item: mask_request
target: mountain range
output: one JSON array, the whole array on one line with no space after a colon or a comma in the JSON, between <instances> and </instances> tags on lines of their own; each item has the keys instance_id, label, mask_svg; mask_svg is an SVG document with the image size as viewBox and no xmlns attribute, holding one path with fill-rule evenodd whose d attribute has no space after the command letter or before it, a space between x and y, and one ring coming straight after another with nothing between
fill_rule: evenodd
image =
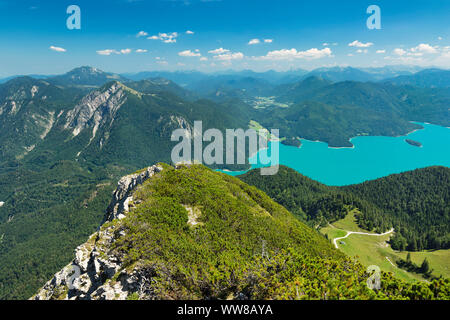
<instances>
[{"instance_id":1,"label":"mountain range","mask_svg":"<svg viewBox=\"0 0 450 320\"><path fill-rule=\"evenodd\" d=\"M343 81L372 81L374 82L388 80L398 77L405 77L412 76L421 71L427 72L431 70L440 71L446 71L444 70L431 68L427 69L416 66L398 65L371 68L339 67L324 67L315 69L310 71L301 69L285 71L277 71L271 70L263 72L257 72L250 70L243 70L239 71L231 70L225 70L220 72L208 73L204 73L197 71L145 71L134 73L128 73L118 74L107 72L88 66L76 68L63 75L42 75L36 74L27 76L37 79L55 79L56 82L86 85L101 85L108 81L113 80L123 81L130 80L136 81L154 78L164 78L172 81L183 87L189 86L199 82L226 76L236 79L241 78L252 78L266 81L276 85L290 83L302 80L312 76L318 76L334 82ZM1 84L19 76L10 76L5 78L0 79ZM432 81L429 85L436 86Z\"/></svg>"},{"instance_id":2,"label":"mountain range","mask_svg":"<svg viewBox=\"0 0 450 320\"><path fill-rule=\"evenodd\" d=\"M267 128L279 128L281 137L291 140L299 137L327 142L331 146L351 146L349 138L359 135L400 135L421 127L409 121L429 122L449 127L450 91L445 85L446 71L425 72L419 84L374 80L362 82L347 78L357 76L362 80L367 70L345 69L322 69L311 75L300 70L286 73L267 72L263 77L249 71L225 75L206 75L195 72L185 73L143 73L139 75L117 75L89 67L80 67L63 75L43 77L16 77L0 85L0 201L4 203L0 210L0 298L28 298L52 276L72 259L72 250L94 232L101 221L115 184L121 176L158 162L170 162L170 153L175 142L170 141L171 132L177 128L191 129L195 120L202 120L204 129L247 128L252 120ZM231 198L240 196L237 187L245 189L237 206L251 212L262 212L260 206L270 213L281 212L281 220L261 226L286 228L292 219L285 209L268 210L254 199L266 196L233 180L212 173L205 168L193 172L220 189L225 184L230 191L225 191ZM247 294L242 286L235 290L224 284L214 289L210 278L213 272L198 278L187 287L179 283L174 297L220 297ZM277 250L305 246L300 238L298 242L274 237L272 243L281 242ZM368 212L361 219L362 225L384 229L377 216ZM355 192L365 203L370 202L380 210L385 208L362 187ZM231 250L224 253L227 266L231 257L243 262L249 254ZM173 171L167 167L171 181L185 178L189 180L190 170ZM250 297L273 298L289 294L290 283L277 294L257 293ZM314 234L318 246L323 246L326 257L340 257L338 253L329 251L329 244ZM208 229L204 237L225 230L220 218L212 229ZM171 277L178 267L193 257L175 261L166 275ZM314 232L302 224L296 224L293 233ZM443 244L442 227L429 233ZM408 230L402 233L408 245L415 232ZM388 221L415 224L400 214L398 219ZM205 291L195 291L193 286L205 282ZM200 190L212 195L215 191L202 184ZM173 195L172 203L189 205ZM207 205L201 199L190 203L200 207ZM240 278L236 285L251 285ZM362 275L352 280L362 285ZM173 188L169 182L160 186L168 189ZM155 201L166 201L161 193ZM420 72L406 77L420 78ZM310 256L315 259L320 255L314 251ZM264 200L271 209L275 203ZM212 218L221 213L212 210ZM297 219L300 210L292 210ZM361 290L364 298L371 294ZM317 297L315 293L305 294L309 297ZM232 232L241 230L237 224ZM244 228L251 228L247 220ZM243 244L234 239L236 246ZM175 213L180 207L174 204ZM386 70L386 77L393 76ZM362 272L359 266L354 272ZM434 82L433 76L441 80Z\"/></svg>"}]
</instances>

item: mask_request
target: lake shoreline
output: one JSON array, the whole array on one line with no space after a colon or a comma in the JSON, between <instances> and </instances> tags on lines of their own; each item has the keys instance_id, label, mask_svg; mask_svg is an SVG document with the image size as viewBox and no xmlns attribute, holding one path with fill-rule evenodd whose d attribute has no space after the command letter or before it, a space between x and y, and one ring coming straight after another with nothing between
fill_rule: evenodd
<instances>
[{"instance_id":1,"label":"lake shoreline","mask_svg":"<svg viewBox=\"0 0 450 320\"><path fill-rule=\"evenodd\" d=\"M314 180L329 186L340 186L356 184L403 172L431 166L441 166L450 167L450 151L446 144L450 137L450 131L445 127L431 124L417 123L424 127L416 129L403 136L396 137L376 136L358 136L353 147L329 147L323 142L315 143L304 138L300 148L280 144L280 155L279 164L289 167ZM244 174L250 170L263 167L261 163L251 166L251 169L242 171L226 171L225 173L234 176ZM412 148L405 141L405 136L415 141L420 141L422 147ZM343 149L351 149L346 151Z\"/></svg>"}]
</instances>

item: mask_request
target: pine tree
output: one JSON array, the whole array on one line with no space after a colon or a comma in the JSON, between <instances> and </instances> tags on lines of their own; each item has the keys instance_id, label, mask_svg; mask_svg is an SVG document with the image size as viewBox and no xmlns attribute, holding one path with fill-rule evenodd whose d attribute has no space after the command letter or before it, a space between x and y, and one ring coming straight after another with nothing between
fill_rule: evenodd
<instances>
[{"instance_id":1,"label":"pine tree","mask_svg":"<svg viewBox=\"0 0 450 320\"><path fill-rule=\"evenodd\" d=\"M407 263L410 264L411 264L411 255L409 251L406 258Z\"/></svg>"},{"instance_id":2,"label":"pine tree","mask_svg":"<svg viewBox=\"0 0 450 320\"><path fill-rule=\"evenodd\" d=\"M426 273L428 272L430 268L428 260L425 258L421 266L420 270L422 273Z\"/></svg>"}]
</instances>

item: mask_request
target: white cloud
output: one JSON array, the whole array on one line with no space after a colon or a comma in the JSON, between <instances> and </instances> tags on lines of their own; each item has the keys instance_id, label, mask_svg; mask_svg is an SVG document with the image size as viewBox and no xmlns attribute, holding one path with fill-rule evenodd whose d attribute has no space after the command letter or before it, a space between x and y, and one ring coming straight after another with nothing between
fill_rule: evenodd
<instances>
[{"instance_id":1,"label":"white cloud","mask_svg":"<svg viewBox=\"0 0 450 320\"><path fill-rule=\"evenodd\" d=\"M206 61L209 59L205 57L201 57L200 60L201 61Z\"/></svg>"},{"instance_id":2,"label":"white cloud","mask_svg":"<svg viewBox=\"0 0 450 320\"><path fill-rule=\"evenodd\" d=\"M402 56L406 54L406 51L405 50L400 48L397 48L393 50L393 53L398 56Z\"/></svg>"},{"instance_id":3,"label":"white cloud","mask_svg":"<svg viewBox=\"0 0 450 320\"><path fill-rule=\"evenodd\" d=\"M442 40L444 39L440 36L439 35L438 40Z\"/></svg>"},{"instance_id":4,"label":"white cloud","mask_svg":"<svg viewBox=\"0 0 450 320\"><path fill-rule=\"evenodd\" d=\"M329 43L326 43L326 42L321 45L325 46L329 46Z\"/></svg>"},{"instance_id":5,"label":"white cloud","mask_svg":"<svg viewBox=\"0 0 450 320\"><path fill-rule=\"evenodd\" d=\"M363 43L357 40L354 41L348 44L348 46L353 47L365 48L369 47L373 45L374 44L370 42L364 43Z\"/></svg>"},{"instance_id":6,"label":"white cloud","mask_svg":"<svg viewBox=\"0 0 450 320\"><path fill-rule=\"evenodd\" d=\"M397 48L393 50L393 53L398 56L420 57L424 55L425 54L433 54L438 53L437 47L432 47L431 45L422 43L415 47L405 50L406 49Z\"/></svg>"},{"instance_id":7,"label":"white cloud","mask_svg":"<svg viewBox=\"0 0 450 320\"><path fill-rule=\"evenodd\" d=\"M192 31L188 30L187 29L186 34L192 35L195 33Z\"/></svg>"},{"instance_id":8,"label":"white cloud","mask_svg":"<svg viewBox=\"0 0 450 320\"><path fill-rule=\"evenodd\" d=\"M228 53L226 53L214 56L214 59L224 61L236 60L240 60L244 58L244 57L243 53L239 52L234 53L230 52Z\"/></svg>"},{"instance_id":9,"label":"white cloud","mask_svg":"<svg viewBox=\"0 0 450 320\"><path fill-rule=\"evenodd\" d=\"M261 40L256 38L255 39L251 39L248 43L248 45L253 45L262 43L261 42ZM273 39L263 39L262 41L265 43L272 43L273 41Z\"/></svg>"},{"instance_id":10,"label":"white cloud","mask_svg":"<svg viewBox=\"0 0 450 320\"><path fill-rule=\"evenodd\" d=\"M100 55L104 55L108 56L112 54L113 53L118 54L120 53L115 50L111 49L107 49L103 50L99 50L95 52Z\"/></svg>"},{"instance_id":11,"label":"white cloud","mask_svg":"<svg viewBox=\"0 0 450 320\"><path fill-rule=\"evenodd\" d=\"M394 55L385 57L385 59L392 61L396 63L405 63L423 66L423 67L436 66L446 68L450 67L450 46L442 47L436 46L432 46L428 44L421 43L415 47L408 49L400 49L398 48L393 51Z\"/></svg>"},{"instance_id":12,"label":"white cloud","mask_svg":"<svg viewBox=\"0 0 450 320\"><path fill-rule=\"evenodd\" d=\"M219 49L216 49L208 51L208 53L213 54L221 54L230 52L230 50L222 48L217 48Z\"/></svg>"},{"instance_id":13,"label":"white cloud","mask_svg":"<svg viewBox=\"0 0 450 320\"><path fill-rule=\"evenodd\" d=\"M132 50L127 48L128 49L121 49L120 51L112 49L99 50L95 52L100 55L109 56L112 54L118 54L116 55L125 54L123 55L128 54L132 52ZM138 52L138 50L135 51ZM141 50L140 48L139 50Z\"/></svg>"},{"instance_id":14,"label":"white cloud","mask_svg":"<svg viewBox=\"0 0 450 320\"><path fill-rule=\"evenodd\" d=\"M384 59L393 61L397 63L404 63L417 64L423 62L423 59L420 57L403 56L399 56L395 57L385 56Z\"/></svg>"},{"instance_id":15,"label":"white cloud","mask_svg":"<svg viewBox=\"0 0 450 320\"><path fill-rule=\"evenodd\" d=\"M450 46L447 46L443 48L442 53L440 57L440 58L444 59L448 59L447 62L447 64L449 64L450 58Z\"/></svg>"},{"instance_id":16,"label":"white cloud","mask_svg":"<svg viewBox=\"0 0 450 320\"><path fill-rule=\"evenodd\" d=\"M410 56L414 56L418 57L423 56L423 53L421 52L408 52L407 55Z\"/></svg>"},{"instance_id":17,"label":"white cloud","mask_svg":"<svg viewBox=\"0 0 450 320\"><path fill-rule=\"evenodd\" d=\"M63 47L50 46L49 49L57 52L66 52L66 49L62 48Z\"/></svg>"},{"instance_id":18,"label":"white cloud","mask_svg":"<svg viewBox=\"0 0 450 320\"><path fill-rule=\"evenodd\" d=\"M198 57L202 55L198 52L199 51L193 52L190 50L184 50L186 51L182 51L178 53L179 56L188 57Z\"/></svg>"},{"instance_id":19,"label":"white cloud","mask_svg":"<svg viewBox=\"0 0 450 320\"><path fill-rule=\"evenodd\" d=\"M368 53L368 50L366 49L359 49L355 52L360 53L364 53L364 54Z\"/></svg>"},{"instance_id":20,"label":"white cloud","mask_svg":"<svg viewBox=\"0 0 450 320\"><path fill-rule=\"evenodd\" d=\"M148 34L148 33L144 31L140 31L136 36L137 37L141 37L149 35Z\"/></svg>"},{"instance_id":21,"label":"white cloud","mask_svg":"<svg viewBox=\"0 0 450 320\"><path fill-rule=\"evenodd\" d=\"M145 49L144 49L138 49L134 52L139 53L145 53L149 51Z\"/></svg>"},{"instance_id":22,"label":"white cloud","mask_svg":"<svg viewBox=\"0 0 450 320\"><path fill-rule=\"evenodd\" d=\"M333 56L330 48L325 48L320 50L316 48L312 48L308 50L304 51L298 51L294 48L290 49L284 49L272 51L268 52L266 56L258 57L253 58L256 60L282 60L305 59L310 60Z\"/></svg>"},{"instance_id":23,"label":"white cloud","mask_svg":"<svg viewBox=\"0 0 450 320\"><path fill-rule=\"evenodd\" d=\"M410 49L410 51L414 53L415 52L426 53L430 54L437 53L437 52L436 48L428 44L424 44L422 43L415 47Z\"/></svg>"},{"instance_id":24,"label":"white cloud","mask_svg":"<svg viewBox=\"0 0 450 320\"><path fill-rule=\"evenodd\" d=\"M175 43L178 36L178 34L177 32L174 32L170 33L159 33L158 35L154 35L149 37L147 37L147 39L152 40L160 40L165 43Z\"/></svg>"},{"instance_id":25,"label":"white cloud","mask_svg":"<svg viewBox=\"0 0 450 320\"><path fill-rule=\"evenodd\" d=\"M156 62L159 64L162 65L168 65L168 62L163 60L160 60Z\"/></svg>"},{"instance_id":26,"label":"white cloud","mask_svg":"<svg viewBox=\"0 0 450 320\"><path fill-rule=\"evenodd\" d=\"M377 50L376 53L378 54L382 54L386 53L386 50L382 49L384 50Z\"/></svg>"}]
</instances>

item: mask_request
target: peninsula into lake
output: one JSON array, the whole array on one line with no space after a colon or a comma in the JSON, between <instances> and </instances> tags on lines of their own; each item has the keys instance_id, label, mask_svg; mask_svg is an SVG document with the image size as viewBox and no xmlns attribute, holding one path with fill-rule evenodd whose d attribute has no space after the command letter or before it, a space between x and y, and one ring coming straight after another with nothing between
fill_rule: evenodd
<instances>
[{"instance_id":1,"label":"peninsula into lake","mask_svg":"<svg viewBox=\"0 0 450 320\"><path fill-rule=\"evenodd\" d=\"M300 139L292 137L288 138L287 138L281 141L281 143L287 146L292 146L300 148L299 147L301 146L301 143Z\"/></svg>"}]
</instances>

